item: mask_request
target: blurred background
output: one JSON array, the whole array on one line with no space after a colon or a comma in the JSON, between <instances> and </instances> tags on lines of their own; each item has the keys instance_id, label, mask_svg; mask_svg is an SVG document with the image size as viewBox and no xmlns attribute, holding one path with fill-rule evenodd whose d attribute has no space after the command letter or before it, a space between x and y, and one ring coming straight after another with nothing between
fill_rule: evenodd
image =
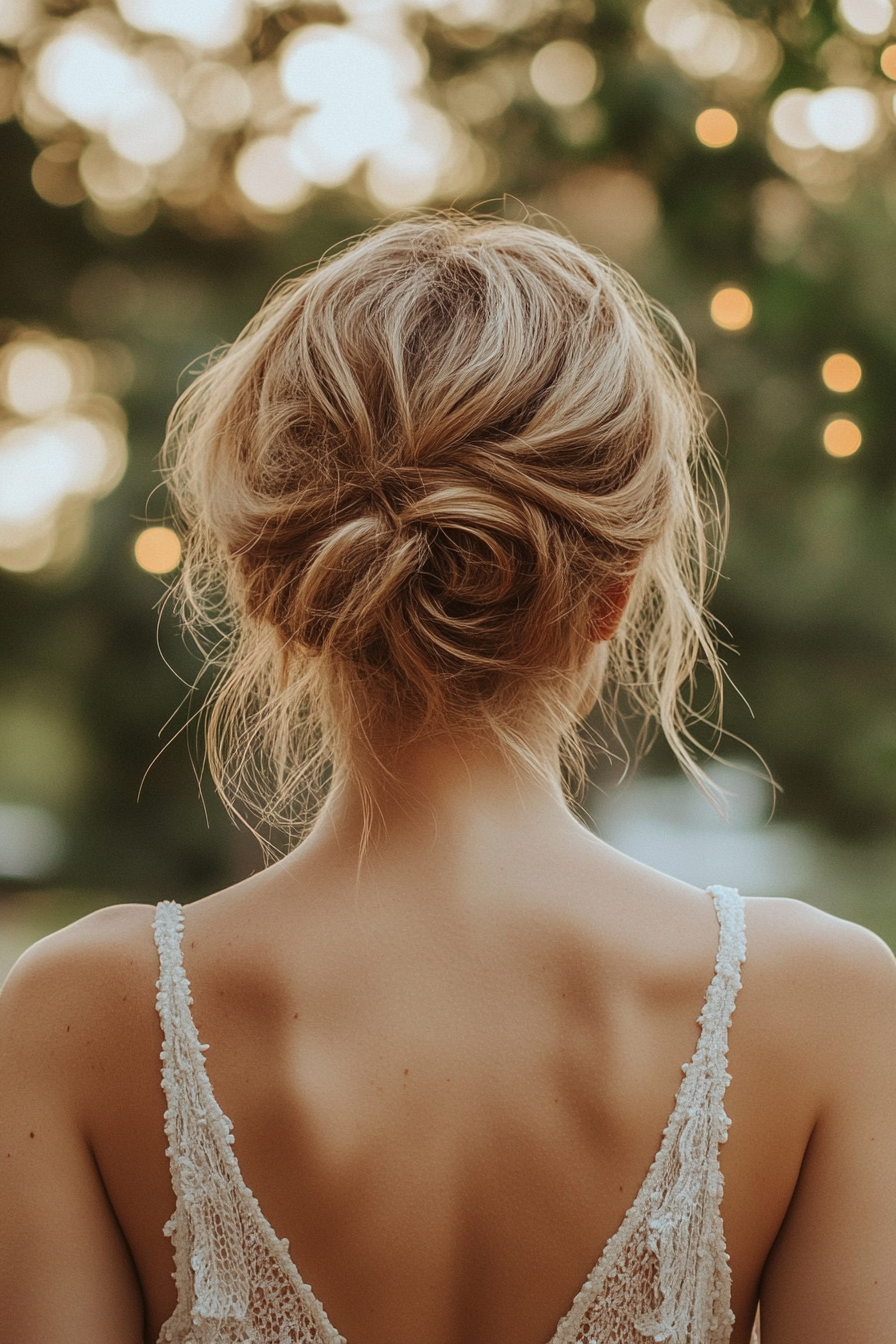
<instances>
[{"instance_id":1,"label":"blurred background","mask_svg":"<svg viewBox=\"0 0 896 1344\"><path fill-rule=\"evenodd\" d=\"M600 834L636 856L698 883L735 882L746 893L796 895L870 925L896 946L896 713L893 671L896 592L896 33L892 0L396 0L290 4L275 0L0 0L0 975L31 940L103 903L198 897L261 866L257 844L227 820L203 776L195 659L162 602L180 555L155 466L167 414L189 367L240 330L276 279L380 219L425 205L477 205L516 217L542 210L577 238L618 260L675 312L696 345L702 383L718 404L712 432L727 469L732 505L731 543L713 610L730 633L726 729L762 754L782 789L775 805L755 770L712 767L733 799L724 822L658 751L618 787L619 763L598 767L587 807ZM736 741L725 752L736 763L750 759Z\"/></svg>"}]
</instances>

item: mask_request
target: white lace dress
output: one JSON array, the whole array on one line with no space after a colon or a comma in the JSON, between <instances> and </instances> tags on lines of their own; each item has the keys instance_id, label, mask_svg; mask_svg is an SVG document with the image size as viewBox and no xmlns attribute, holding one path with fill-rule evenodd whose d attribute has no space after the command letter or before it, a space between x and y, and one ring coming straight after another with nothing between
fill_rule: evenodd
<instances>
[{"instance_id":1,"label":"white lace dress","mask_svg":"<svg viewBox=\"0 0 896 1344\"><path fill-rule=\"evenodd\" d=\"M745 952L743 901L735 890L710 888L720 926L716 968L700 1018L701 1030L695 1055L687 1065L660 1149L632 1205L548 1344L644 1344L645 1340L682 1344L728 1344L734 1319L730 1306L730 1275L720 1208L723 1184L718 1155L730 1124L723 1105L727 1082L727 1038ZM157 909L154 926L160 961L157 1003L164 1033L162 1080L167 1099L165 1121L176 1208L164 1231L173 1239L177 1308L161 1330L158 1344L346 1344L290 1258L287 1241L277 1237L243 1179L233 1149L232 1126L213 1096L190 1007L192 1000L181 957L182 914L179 905L164 901Z\"/></svg>"}]
</instances>

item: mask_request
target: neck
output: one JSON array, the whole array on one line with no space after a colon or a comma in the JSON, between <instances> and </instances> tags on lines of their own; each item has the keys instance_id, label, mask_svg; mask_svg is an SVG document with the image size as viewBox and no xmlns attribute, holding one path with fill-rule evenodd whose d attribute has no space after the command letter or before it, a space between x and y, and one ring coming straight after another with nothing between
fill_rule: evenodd
<instances>
[{"instance_id":1,"label":"neck","mask_svg":"<svg viewBox=\"0 0 896 1344\"><path fill-rule=\"evenodd\" d=\"M559 777L543 776L511 758L497 746L452 735L415 742L392 754L385 770L372 788L365 789L360 780L348 772L335 783L307 844L313 847L335 845L343 856L418 850L431 853L445 844L453 848L497 830L506 836L522 826L528 834L545 826L576 825L564 799Z\"/></svg>"}]
</instances>

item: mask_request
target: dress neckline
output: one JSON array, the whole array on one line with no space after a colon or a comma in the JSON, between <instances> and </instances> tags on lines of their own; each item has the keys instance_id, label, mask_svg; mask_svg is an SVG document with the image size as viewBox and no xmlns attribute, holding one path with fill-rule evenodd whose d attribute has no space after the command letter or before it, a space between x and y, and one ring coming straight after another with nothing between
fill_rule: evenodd
<instances>
[{"instance_id":1,"label":"dress neckline","mask_svg":"<svg viewBox=\"0 0 896 1344\"><path fill-rule=\"evenodd\" d=\"M573 1322L601 1290L618 1252L650 1199L656 1178L676 1137L681 1119L689 1111L689 1096L707 1050L707 1038L722 1016L727 1027L740 979L738 971L745 949L742 927L731 939L730 910L733 903L742 911L742 899L736 890L717 885L708 888L720 926L714 973L697 1020L700 1030L693 1056L682 1065L682 1076L660 1145L618 1229L611 1235L568 1309L545 1344L558 1344ZM332 1323L322 1302L301 1275L290 1254L288 1238L279 1238L243 1177L234 1146L233 1124L216 1100L204 1059L209 1046L200 1043L190 1008L193 1002L182 956L183 912L180 904L166 900L158 905L154 925L159 952L163 956L162 937L166 923L173 935L168 950L176 955L176 977L183 995L184 1026L189 1033L196 1080L208 1120L226 1137L219 1154L239 1195L248 1204L270 1254L295 1291L310 1304L328 1344L349 1344ZM732 956L735 974L732 993ZM727 1056L722 1057L721 1068L727 1065ZM733 946L726 947L726 933Z\"/></svg>"}]
</instances>

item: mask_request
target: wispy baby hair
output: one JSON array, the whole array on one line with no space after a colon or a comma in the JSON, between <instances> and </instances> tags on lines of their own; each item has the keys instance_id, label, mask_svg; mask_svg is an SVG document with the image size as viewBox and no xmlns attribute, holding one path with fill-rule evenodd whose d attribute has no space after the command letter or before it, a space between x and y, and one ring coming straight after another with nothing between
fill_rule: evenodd
<instances>
[{"instance_id":1,"label":"wispy baby hair","mask_svg":"<svg viewBox=\"0 0 896 1344\"><path fill-rule=\"evenodd\" d=\"M240 337L196 378L175 407L165 450L166 476L186 534L179 597L189 627L209 631L204 646L218 673L207 725L208 760L227 805L290 832L309 823L326 778L353 772L371 793L392 749L414 737L443 732L484 735L532 769L557 772L557 743L575 741L577 695L602 605L633 580L632 595L620 628L606 648L603 696L610 719L620 689L665 736L685 770L696 775L688 690L701 657L720 686L720 667L703 610L721 543L719 512L705 469L713 464L690 349L675 321L648 300L630 276L567 239L532 225L441 214L400 222L371 233L309 274L281 283Z\"/></svg>"}]
</instances>

